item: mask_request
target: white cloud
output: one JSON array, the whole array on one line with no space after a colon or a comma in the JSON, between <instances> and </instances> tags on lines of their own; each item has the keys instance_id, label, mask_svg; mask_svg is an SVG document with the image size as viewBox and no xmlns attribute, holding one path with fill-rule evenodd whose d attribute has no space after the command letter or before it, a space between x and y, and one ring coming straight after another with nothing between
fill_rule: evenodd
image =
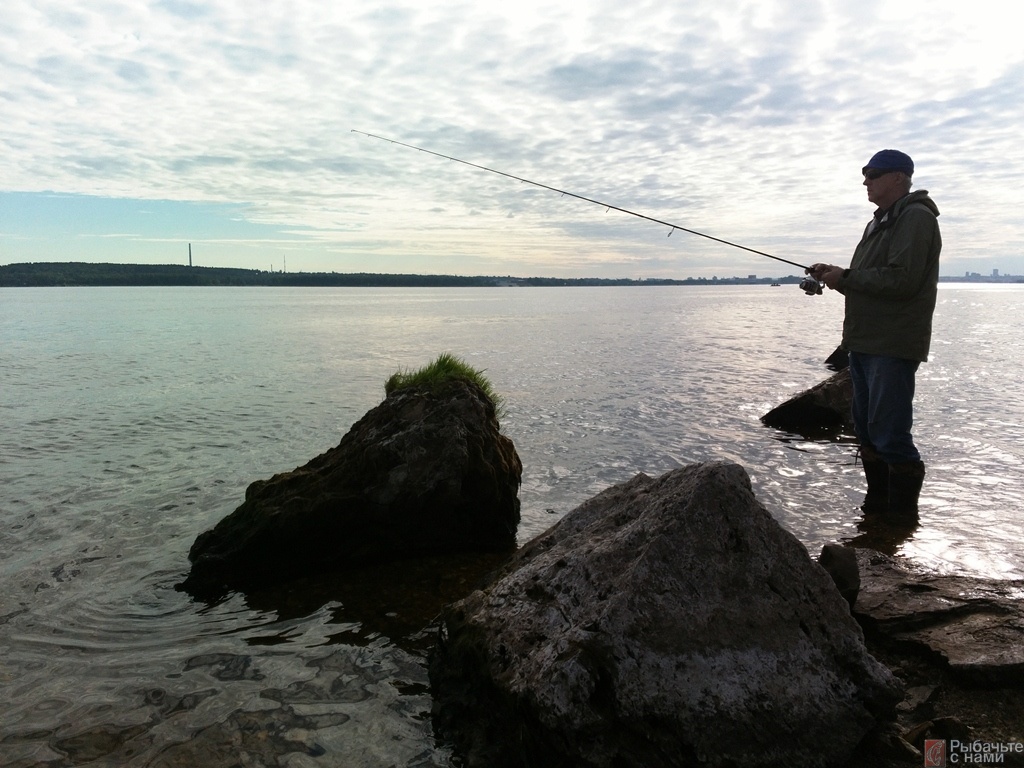
<instances>
[{"instance_id":1,"label":"white cloud","mask_svg":"<svg viewBox=\"0 0 1024 768\"><path fill-rule=\"evenodd\" d=\"M1019 217L1024 169L1017 150L1024 55L1001 9L947 2L857 3L696 0L687 3L547 2L489 3L411 2L353 8L309 2L245 2L8 0L0 27L0 175L5 189L237 204L254 220L306 239L307 269L361 269L370 258L378 271L405 271L432 259L466 266L456 272L606 273L621 268L630 274L779 273L772 262L627 218L349 132L353 128L376 132L613 203L799 261L846 260L868 208L858 170L876 149L895 145L916 156L919 186L930 188L942 211L947 258L1023 271Z\"/></svg>"}]
</instances>

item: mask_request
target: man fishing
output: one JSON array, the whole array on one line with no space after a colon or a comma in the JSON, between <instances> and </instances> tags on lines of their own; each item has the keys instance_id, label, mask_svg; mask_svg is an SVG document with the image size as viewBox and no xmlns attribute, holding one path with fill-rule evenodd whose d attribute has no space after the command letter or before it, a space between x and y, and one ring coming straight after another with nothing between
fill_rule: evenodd
<instances>
[{"instance_id":1,"label":"man fishing","mask_svg":"<svg viewBox=\"0 0 1024 768\"><path fill-rule=\"evenodd\" d=\"M848 351L854 392L853 415L869 491L862 507L866 514L880 514L893 521L915 522L925 468L911 437L912 411L916 369L927 359L936 294L941 241L936 220L939 211L925 190L910 193L914 164L909 156L893 149L877 152L862 170L869 200L879 206L854 254L850 269L819 263L810 267L644 214L438 152L352 128L353 132L516 180L669 227L669 235L678 230L796 266L815 278L802 288L809 294L820 294L822 283L846 296L843 348Z\"/></svg>"},{"instance_id":2,"label":"man fishing","mask_svg":"<svg viewBox=\"0 0 1024 768\"><path fill-rule=\"evenodd\" d=\"M842 346L848 353L853 392L852 415L868 489L862 508L866 516L878 516L898 524L914 524L918 518L918 501L926 470L911 434L915 375L920 363L927 360L937 291L941 238L936 218L940 213L926 190L910 191L915 164L907 154L889 148L876 153L862 170L868 200L878 206L854 252L849 269L816 262L806 272L846 297Z\"/></svg>"}]
</instances>

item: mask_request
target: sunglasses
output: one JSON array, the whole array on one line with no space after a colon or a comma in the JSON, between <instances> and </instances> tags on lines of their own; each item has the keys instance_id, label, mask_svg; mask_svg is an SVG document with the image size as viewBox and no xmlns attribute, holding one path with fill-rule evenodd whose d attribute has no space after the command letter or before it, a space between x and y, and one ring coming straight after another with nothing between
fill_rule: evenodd
<instances>
[{"instance_id":1,"label":"sunglasses","mask_svg":"<svg viewBox=\"0 0 1024 768\"><path fill-rule=\"evenodd\" d=\"M869 169L863 172L864 179L875 180L887 174L897 172L897 171L889 169Z\"/></svg>"}]
</instances>

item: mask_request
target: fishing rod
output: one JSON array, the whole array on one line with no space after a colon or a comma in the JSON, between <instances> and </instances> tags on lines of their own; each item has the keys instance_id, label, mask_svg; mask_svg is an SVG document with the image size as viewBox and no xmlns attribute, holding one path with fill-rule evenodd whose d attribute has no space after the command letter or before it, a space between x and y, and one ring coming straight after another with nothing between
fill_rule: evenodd
<instances>
[{"instance_id":1,"label":"fishing rod","mask_svg":"<svg viewBox=\"0 0 1024 768\"><path fill-rule=\"evenodd\" d=\"M810 267L745 246L621 207L525 178L403 142L351 128L352 132L431 155L528 184L604 207L608 210L614 210L669 227L669 237L677 230L701 237L797 267L809 272ZM809 277L801 281L800 288L810 295L822 293L819 281Z\"/></svg>"}]
</instances>

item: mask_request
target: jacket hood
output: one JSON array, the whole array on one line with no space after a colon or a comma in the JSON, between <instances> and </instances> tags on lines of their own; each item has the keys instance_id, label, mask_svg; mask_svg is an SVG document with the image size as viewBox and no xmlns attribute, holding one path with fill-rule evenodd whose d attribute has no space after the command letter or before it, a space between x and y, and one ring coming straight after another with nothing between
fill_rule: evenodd
<instances>
[{"instance_id":1,"label":"jacket hood","mask_svg":"<svg viewBox=\"0 0 1024 768\"><path fill-rule=\"evenodd\" d=\"M893 218L897 217L907 206L914 204L918 204L926 206L936 217L939 216L939 211L934 201L930 198L927 190L922 189L911 192L896 202L893 206L892 210Z\"/></svg>"}]
</instances>

